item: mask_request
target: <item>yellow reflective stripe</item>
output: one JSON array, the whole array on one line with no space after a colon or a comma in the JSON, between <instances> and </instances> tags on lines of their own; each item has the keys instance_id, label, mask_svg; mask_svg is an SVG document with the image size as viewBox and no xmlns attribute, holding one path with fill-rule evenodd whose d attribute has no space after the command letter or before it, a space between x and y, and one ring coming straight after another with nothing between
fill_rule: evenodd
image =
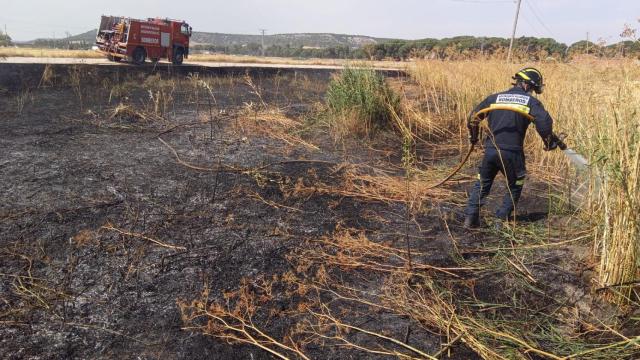
<instances>
[{"instance_id":1,"label":"yellow reflective stripe","mask_svg":"<svg viewBox=\"0 0 640 360\"><path fill-rule=\"evenodd\" d=\"M542 75L537 69L533 68L528 68L522 71L531 71L537 73L541 78L542 76Z\"/></svg>"},{"instance_id":2,"label":"yellow reflective stripe","mask_svg":"<svg viewBox=\"0 0 640 360\"><path fill-rule=\"evenodd\" d=\"M491 109L500 110L513 110L517 112L522 113L529 114L531 109L527 106L518 104L491 104L490 107Z\"/></svg>"},{"instance_id":3,"label":"yellow reflective stripe","mask_svg":"<svg viewBox=\"0 0 640 360\"><path fill-rule=\"evenodd\" d=\"M519 76L526 80L530 80L532 79L523 72L525 71L522 71L518 73Z\"/></svg>"},{"instance_id":4,"label":"yellow reflective stripe","mask_svg":"<svg viewBox=\"0 0 640 360\"><path fill-rule=\"evenodd\" d=\"M523 107L521 108L517 108L508 104L492 104L491 106L486 108L479 111L473 115L473 121L478 123L482 120L484 115L493 111L498 110L505 110L514 111L522 115L529 120L533 122L536 119L531 115L529 113L530 109L526 106L518 105Z\"/></svg>"},{"instance_id":5,"label":"yellow reflective stripe","mask_svg":"<svg viewBox=\"0 0 640 360\"><path fill-rule=\"evenodd\" d=\"M519 179L521 180L516 180L516 185L519 186L523 186L525 182L525 179Z\"/></svg>"}]
</instances>

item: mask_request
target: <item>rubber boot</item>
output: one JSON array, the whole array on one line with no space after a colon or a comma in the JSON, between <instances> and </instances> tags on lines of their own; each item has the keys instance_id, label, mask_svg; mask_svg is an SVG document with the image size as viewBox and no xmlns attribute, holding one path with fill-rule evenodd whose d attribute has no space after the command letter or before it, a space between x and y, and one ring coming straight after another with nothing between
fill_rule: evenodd
<instances>
[{"instance_id":1,"label":"rubber boot","mask_svg":"<svg viewBox=\"0 0 640 360\"><path fill-rule=\"evenodd\" d=\"M474 229L479 227L480 223L479 214L473 214L471 215L467 215L464 222L464 228L469 229Z\"/></svg>"}]
</instances>

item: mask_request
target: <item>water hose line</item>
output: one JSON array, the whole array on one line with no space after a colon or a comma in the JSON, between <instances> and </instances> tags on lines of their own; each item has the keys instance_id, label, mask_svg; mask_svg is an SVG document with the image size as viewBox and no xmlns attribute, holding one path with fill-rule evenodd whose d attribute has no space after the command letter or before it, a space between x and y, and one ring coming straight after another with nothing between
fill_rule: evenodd
<instances>
[{"instance_id":1,"label":"water hose line","mask_svg":"<svg viewBox=\"0 0 640 360\"><path fill-rule=\"evenodd\" d=\"M496 110L507 110L516 112L523 116L532 122L535 120L533 116L523 110L519 108L507 105L500 105L494 104L487 108L481 110L474 114L471 120L471 123L482 125L486 114ZM425 189L431 190L439 187L443 185L454 177L464 166L469 159L471 155L475 148L475 144L471 144L466 154L463 159L459 164L449 175L439 182L429 186ZM488 125L484 127L488 129Z\"/></svg>"}]
</instances>

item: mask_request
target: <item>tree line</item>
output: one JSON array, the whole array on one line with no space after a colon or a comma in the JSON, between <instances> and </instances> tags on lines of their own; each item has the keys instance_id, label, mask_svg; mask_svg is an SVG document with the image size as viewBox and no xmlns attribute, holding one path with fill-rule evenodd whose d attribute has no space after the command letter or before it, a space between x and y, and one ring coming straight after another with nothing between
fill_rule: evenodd
<instances>
[{"instance_id":1,"label":"tree line","mask_svg":"<svg viewBox=\"0 0 640 360\"><path fill-rule=\"evenodd\" d=\"M276 44L265 48L265 55L272 57L307 58L318 58L368 60L388 60L405 61L411 59L427 59L456 60L486 58L505 58L509 47L509 40L504 38L487 37L459 36L445 39L395 40L374 44L367 44L358 48L353 48L346 45L340 45L319 48ZM625 57L640 58L640 42L635 35L635 29L626 29L621 36L623 41L609 45L599 42L579 41L569 46L550 38L521 37L514 40L514 58L524 60L543 60L551 58L558 60L565 60L580 54L588 54L600 57ZM199 44L191 46L192 53L207 52L225 54L258 56L262 54L261 43L249 43L248 44L220 45ZM90 49L94 42L81 40L55 39L37 39L31 46L43 48ZM8 46L12 45L10 36L0 32L0 46Z\"/></svg>"},{"instance_id":2,"label":"tree line","mask_svg":"<svg viewBox=\"0 0 640 360\"><path fill-rule=\"evenodd\" d=\"M396 40L375 44L368 44L358 48L354 48L344 45L322 48L296 47L288 45L273 45L265 48L265 55L279 57L308 58L323 58L381 60L390 59L398 61L403 61L411 59L430 59L453 60L480 58L496 58L505 57L509 47L509 40L504 38L488 37L459 36L444 39ZM640 57L640 41L633 39L609 45L585 41L579 41L569 46L550 38L521 37L514 40L513 57L525 60L543 60L551 58L559 60L567 59L580 54L588 54L600 57ZM262 52L261 44L256 43L225 46L207 45L200 45L192 46L194 52L204 51L223 54L260 56Z\"/></svg>"}]
</instances>

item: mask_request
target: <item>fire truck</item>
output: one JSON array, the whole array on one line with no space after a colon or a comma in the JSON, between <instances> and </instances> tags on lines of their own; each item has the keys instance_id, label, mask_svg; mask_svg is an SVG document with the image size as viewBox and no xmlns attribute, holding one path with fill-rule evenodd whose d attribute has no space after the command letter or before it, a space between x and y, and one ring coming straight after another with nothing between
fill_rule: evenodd
<instances>
[{"instance_id":1,"label":"fire truck","mask_svg":"<svg viewBox=\"0 0 640 360\"><path fill-rule=\"evenodd\" d=\"M124 60L139 65L143 64L148 57L154 63L164 58L179 66L189 54L189 41L192 34L192 28L184 21L155 18L150 18L146 20L140 20L126 17L102 16L96 39L96 45L99 51L106 55L109 60L117 62Z\"/></svg>"}]
</instances>

